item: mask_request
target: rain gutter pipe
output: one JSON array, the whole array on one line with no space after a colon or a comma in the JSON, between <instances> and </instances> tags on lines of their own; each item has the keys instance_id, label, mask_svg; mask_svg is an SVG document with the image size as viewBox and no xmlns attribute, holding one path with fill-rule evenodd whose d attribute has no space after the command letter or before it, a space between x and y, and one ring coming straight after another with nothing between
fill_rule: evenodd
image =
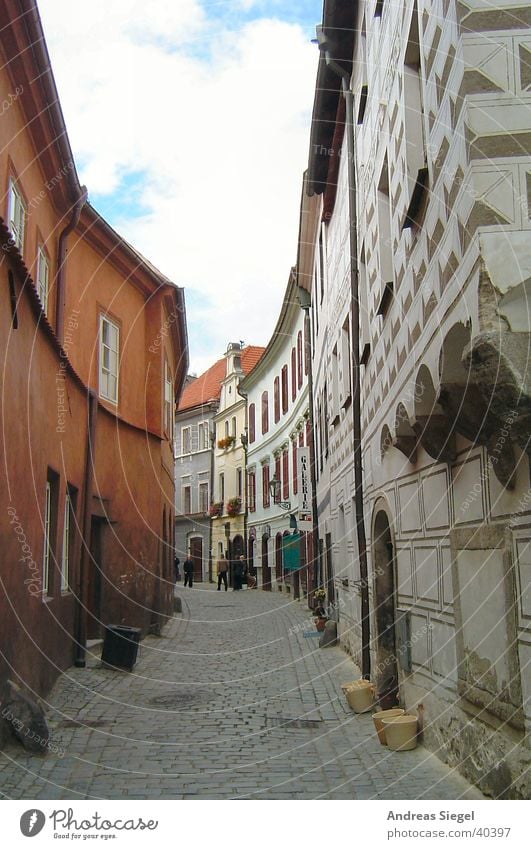
<instances>
[{"instance_id":1,"label":"rain gutter pipe","mask_svg":"<svg viewBox=\"0 0 531 849\"><path fill-rule=\"evenodd\" d=\"M352 325L353 417L353 442L355 497L355 509L360 575L362 645L362 678L370 678L370 624L368 570L366 536L365 528L361 428L360 329L360 315L357 232L355 157L354 140L354 99L350 84L350 74L330 55L328 42L322 27L317 27L318 43L328 66L342 81L342 90L346 106L346 121L345 130L347 138L350 248L351 317Z\"/></svg>"}]
</instances>

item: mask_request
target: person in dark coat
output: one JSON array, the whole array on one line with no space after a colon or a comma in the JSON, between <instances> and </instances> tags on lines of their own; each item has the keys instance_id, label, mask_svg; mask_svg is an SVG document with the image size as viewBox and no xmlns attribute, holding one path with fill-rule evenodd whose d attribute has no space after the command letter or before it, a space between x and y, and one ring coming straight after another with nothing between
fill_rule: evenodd
<instances>
[{"instance_id":1,"label":"person in dark coat","mask_svg":"<svg viewBox=\"0 0 531 849\"><path fill-rule=\"evenodd\" d=\"M175 554L174 561L174 572L175 582L181 581L180 580L181 576L180 575L179 567L180 561L179 557Z\"/></svg>"},{"instance_id":2,"label":"person in dark coat","mask_svg":"<svg viewBox=\"0 0 531 849\"><path fill-rule=\"evenodd\" d=\"M218 588L217 586L218 591L222 590L221 589L221 585L223 582L226 592L228 587L227 577L229 566L228 560L226 558L222 558L217 561Z\"/></svg>"},{"instance_id":3,"label":"person in dark coat","mask_svg":"<svg viewBox=\"0 0 531 849\"><path fill-rule=\"evenodd\" d=\"M233 590L236 591L242 589L243 576L244 572L244 567L240 559L234 562L233 571Z\"/></svg>"},{"instance_id":4,"label":"person in dark coat","mask_svg":"<svg viewBox=\"0 0 531 849\"><path fill-rule=\"evenodd\" d=\"M188 556L183 565L184 577L184 585L186 588L187 584L191 589L193 585L193 579L194 565L192 560Z\"/></svg>"}]
</instances>

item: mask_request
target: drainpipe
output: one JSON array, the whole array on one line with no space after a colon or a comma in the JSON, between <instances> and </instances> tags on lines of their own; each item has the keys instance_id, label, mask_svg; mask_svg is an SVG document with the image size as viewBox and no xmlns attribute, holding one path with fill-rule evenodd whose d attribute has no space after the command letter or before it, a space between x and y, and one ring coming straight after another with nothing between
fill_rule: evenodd
<instances>
[{"instance_id":1,"label":"drainpipe","mask_svg":"<svg viewBox=\"0 0 531 849\"><path fill-rule=\"evenodd\" d=\"M248 495L247 472L248 440L248 393L241 389L240 384L237 384L237 393L245 400L245 417L244 432L240 437L243 449L244 455L243 484L244 508L244 550L246 562L248 561L248 542L247 538L248 526Z\"/></svg>"},{"instance_id":2,"label":"drainpipe","mask_svg":"<svg viewBox=\"0 0 531 849\"><path fill-rule=\"evenodd\" d=\"M91 536L92 502L94 483L95 457L97 424L97 420L99 404L98 397L94 390L88 389L88 428L84 482L84 495L83 532L79 576L79 586L77 598L76 629L76 648L75 667L85 667L86 643L89 563L91 559L90 542Z\"/></svg>"},{"instance_id":3,"label":"drainpipe","mask_svg":"<svg viewBox=\"0 0 531 849\"><path fill-rule=\"evenodd\" d=\"M65 284L67 245L67 239L76 227L79 221L82 209L86 202L88 194L86 187L81 187L81 193L73 207L71 219L68 225L64 228L59 237L58 256L58 261L56 279L56 325L55 330L57 339L62 347L64 340L64 321L65 299Z\"/></svg>"},{"instance_id":4,"label":"drainpipe","mask_svg":"<svg viewBox=\"0 0 531 849\"><path fill-rule=\"evenodd\" d=\"M313 370L311 346L311 334L310 317L311 295L302 287L298 285L298 294L300 305L304 313L304 338L305 346L304 351L305 361L307 367L309 405L309 417L311 437L310 442L310 478L312 490L312 515L313 529L312 533L313 543L313 585L310 589L312 592L322 585L321 560L319 553L319 538L316 481L315 448L313 413Z\"/></svg>"},{"instance_id":5,"label":"drainpipe","mask_svg":"<svg viewBox=\"0 0 531 849\"><path fill-rule=\"evenodd\" d=\"M320 49L324 52L327 64L335 74L341 77L343 94L346 105L346 120L345 131L347 135L349 219L350 227L350 269L351 291L353 395L353 442L355 497L355 508L360 574L362 645L362 678L370 678L370 624L368 571L366 537L364 517L364 503L361 428L361 419L360 340L359 336L360 316L358 263L355 160L354 139L354 98L350 86L350 74L334 61L327 49L325 33L318 27L318 37Z\"/></svg>"},{"instance_id":6,"label":"drainpipe","mask_svg":"<svg viewBox=\"0 0 531 849\"><path fill-rule=\"evenodd\" d=\"M213 503L214 482L215 468L214 445L215 447L215 430L210 432L210 419L209 421L209 432L210 454L210 502ZM209 523L209 581L210 583L214 582L213 575L213 518L210 516Z\"/></svg>"}]
</instances>

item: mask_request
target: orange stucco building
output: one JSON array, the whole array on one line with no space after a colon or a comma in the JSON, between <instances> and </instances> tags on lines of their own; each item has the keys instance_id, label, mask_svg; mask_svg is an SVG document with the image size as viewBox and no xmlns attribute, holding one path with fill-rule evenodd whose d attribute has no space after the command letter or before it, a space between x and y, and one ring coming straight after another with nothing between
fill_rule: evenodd
<instances>
[{"instance_id":1,"label":"orange stucco building","mask_svg":"<svg viewBox=\"0 0 531 849\"><path fill-rule=\"evenodd\" d=\"M184 294L126 242L95 212L78 180L38 15L35 0L6 0L0 6L0 309L1 399L0 478L0 692L9 677L38 694L46 693L61 670L74 662L83 665L86 640L101 635L104 624L128 624L146 631L160 628L172 608L174 521L173 429L175 401L180 398L188 363Z\"/></svg>"}]
</instances>

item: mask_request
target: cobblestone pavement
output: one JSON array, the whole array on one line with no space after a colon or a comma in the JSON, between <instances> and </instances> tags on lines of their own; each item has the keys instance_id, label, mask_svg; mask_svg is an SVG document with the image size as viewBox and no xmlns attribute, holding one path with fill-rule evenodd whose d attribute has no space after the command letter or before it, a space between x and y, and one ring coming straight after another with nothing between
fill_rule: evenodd
<instances>
[{"instance_id":1,"label":"cobblestone pavement","mask_svg":"<svg viewBox=\"0 0 531 849\"><path fill-rule=\"evenodd\" d=\"M370 714L352 714L340 690L340 683L358 677L353 661L339 648L319 649L308 609L285 595L259 591L221 592L197 584L193 589L178 589L184 608L167 626L162 637L149 637L141 644L139 660L132 674L102 668L98 654L91 655L86 669L71 669L61 677L46 702L54 749L45 756L29 755L14 743L0 754L0 793L11 799L187 799L191 798L286 799L483 799L482 794L423 747L407 752L392 752L378 744Z\"/></svg>"}]
</instances>

